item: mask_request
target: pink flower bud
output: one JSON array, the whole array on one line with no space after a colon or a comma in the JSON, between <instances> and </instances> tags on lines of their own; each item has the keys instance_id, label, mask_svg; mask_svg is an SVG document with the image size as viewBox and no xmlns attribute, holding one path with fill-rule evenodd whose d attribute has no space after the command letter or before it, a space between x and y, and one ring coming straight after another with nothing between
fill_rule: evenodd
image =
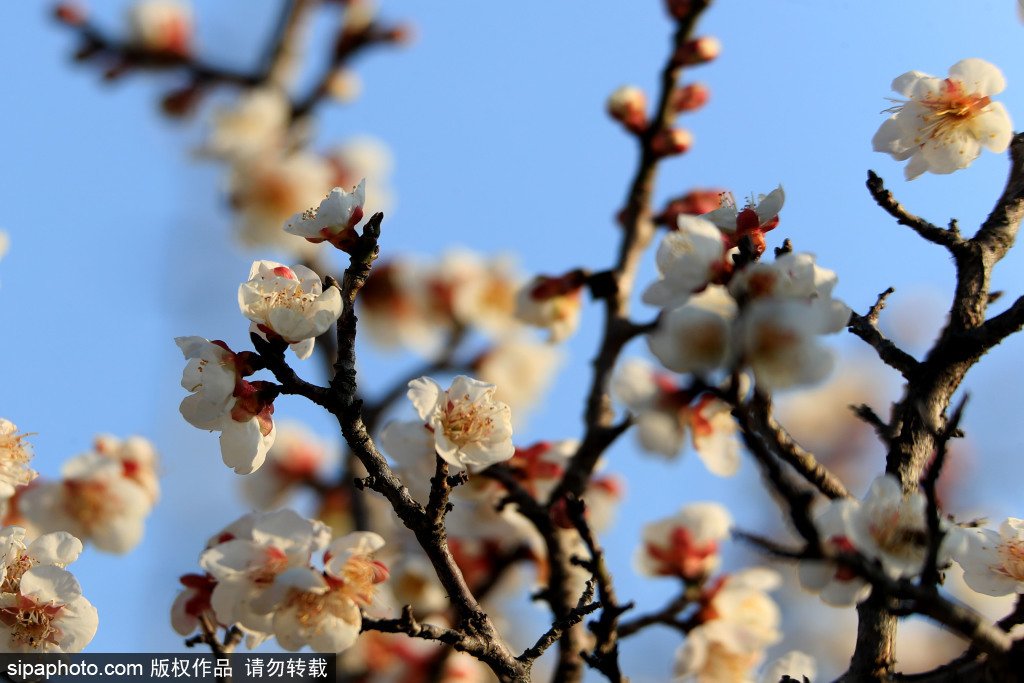
<instances>
[{"instance_id":1,"label":"pink flower bud","mask_svg":"<svg viewBox=\"0 0 1024 683\"><path fill-rule=\"evenodd\" d=\"M671 107L677 113L697 110L705 105L709 99L710 95L709 89L703 83L692 83L675 90L672 94Z\"/></svg>"},{"instance_id":2,"label":"pink flower bud","mask_svg":"<svg viewBox=\"0 0 1024 683\"><path fill-rule=\"evenodd\" d=\"M661 157L681 154L687 152L692 145L693 138L691 133L684 129L671 129L662 131L651 141L651 149L657 156Z\"/></svg>"},{"instance_id":3,"label":"pink flower bud","mask_svg":"<svg viewBox=\"0 0 1024 683\"><path fill-rule=\"evenodd\" d=\"M627 129L638 134L647 128L646 109L647 105L645 93L635 86L622 86L614 91L609 97L606 104L607 111L612 118L619 122Z\"/></svg>"},{"instance_id":4,"label":"pink flower bud","mask_svg":"<svg viewBox=\"0 0 1024 683\"><path fill-rule=\"evenodd\" d=\"M709 62L717 58L721 51L721 43L717 38L710 36L703 36L689 41L682 45L676 53L674 61L678 65L695 65Z\"/></svg>"}]
</instances>

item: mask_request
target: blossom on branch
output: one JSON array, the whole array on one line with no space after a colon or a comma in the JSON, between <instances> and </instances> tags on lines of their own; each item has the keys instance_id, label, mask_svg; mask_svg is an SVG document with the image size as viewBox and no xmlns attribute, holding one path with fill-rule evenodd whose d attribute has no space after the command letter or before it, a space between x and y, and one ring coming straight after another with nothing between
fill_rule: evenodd
<instances>
[{"instance_id":1,"label":"blossom on branch","mask_svg":"<svg viewBox=\"0 0 1024 683\"><path fill-rule=\"evenodd\" d=\"M239 287L238 300L241 311L252 323L250 330L265 339L278 338L289 344L298 358L305 359L311 355L316 337L327 331L340 315L342 306L340 293L336 287L329 287L325 292L320 277L313 271L302 265L290 267L271 261L253 262L248 281Z\"/></svg>"},{"instance_id":2,"label":"blossom on branch","mask_svg":"<svg viewBox=\"0 0 1024 683\"><path fill-rule=\"evenodd\" d=\"M736 247L745 236L750 239L757 254L763 253L766 247L764 234L778 226L779 215L785 200L785 195L781 185L766 195L760 195L755 201L752 197L742 209L738 209L734 196L730 193L724 193L721 197L721 206L703 215L704 219L711 222L724 233L727 248Z\"/></svg>"},{"instance_id":3,"label":"blossom on branch","mask_svg":"<svg viewBox=\"0 0 1024 683\"><path fill-rule=\"evenodd\" d=\"M141 0L130 5L127 16L129 31L129 41L139 49L152 53L180 57L188 56L192 49L193 29L192 13L188 5L176 0Z\"/></svg>"},{"instance_id":4,"label":"blossom on branch","mask_svg":"<svg viewBox=\"0 0 1024 683\"><path fill-rule=\"evenodd\" d=\"M736 473L740 464L738 443L736 439L737 426L726 404L707 393L699 394L678 385L675 378L638 359L630 359L620 365L611 382L612 393L633 413L637 436L642 448L653 453L669 457L677 455L683 447L687 434L691 436L694 448L709 471L720 476L730 476Z\"/></svg>"},{"instance_id":5,"label":"blossom on branch","mask_svg":"<svg viewBox=\"0 0 1024 683\"><path fill-rule=\"evenodd\" d=\"M284 230L289 233L301 237L314 244L326 241L342 251L347 251L352 248L358 238L355 228L363 217L363 205L365 201L365 178L349 192L336 186L318 206L296 214L285 224Z\"/></svg>"},{"instance_id":6,"label":"blossom on branch","mask_svg":"<svg viewBox=\"0 0 1024 683\"><path fill-rule=\"evenodd\" d=\"M434 448L439 456L456 468L477 472L491 465L511 458L514 453L512 438L511 411L507 405L494 399L497 386L461 375L455 377L450 388L444 391L434 380L425 377L410 381L407 395L428 429L433 433Z\"/></svg>"},{"instance_id":7,"label":"blossom on branch","mask_svg":"<svg viewBox=\"0 0 1024 683\"><path fill-rule=\"evenodd\" d=\"M976 58L968 58L955 63L944 80L918 71L904 73L893 81L891 88L907 99L896 101L892 116L883 123L872 139L873 150L891 155L897 161L910 160L905 169L906 180L912 180L926 171L938 174L947 174L969 166L980 154L982 146L998 154L1006 150L1012 137L1012 125L1004 105L989 98L1005 89L1005 80L1000 70L989 62Z\"/></svg>"},{"instance_id":8,"label":"blossom on branch","mask_svg":"<svg viewBox=\"0 0 1024 683\"><path fill-rule=\"evenodd\" d=\"M725 241L722 231L706 219L680 214L677 219L677 230L666 233L655 253L659 279L646 288L641 297L645 303L665 308L671 308L683 304L693 294L700 291L715 279L716 275L725 269Z\"/></svg>"},{"instance_id":9,"label":"blossom on branch","mask_svg":"<svg viewBox=\"0 0 1024 683\"><path fill-rule=\"evenodd\" d=\"M716 571L720 563L718 548L719 542L729 537L732 521L731 515L724 507L716 503L704 502L686 505L675 516L646 525L642 533L642 544L635 554L634 565L639 573L646 576L675 576L692 583L699 583Z\"/></svg>"},{"instance_id":10,"label":"blossom on branch","mask_svg":"<svg viewBox=\"0 0 1024 683\"><path fill-rule=\"evenodd\" d=\"M954 558L964 568L964 581L972 589L985 595L998 596L1024 592L1024 520L1009 517L1000 526L998 531L983 528L965 529L966 545Z\"/></svg>"},{"instance_id":11,"label":"blossom on branch","mask_svg":"<svg viewBox=\"0 0 1024 683\"><path fill-rule=\"evenodd\" d=\"M177 337L176 342L188 361L181 380L182 387L193 393L182 400L179 410L187 422L200 429L221 431L220 444L223 462L240 474L250 474L262 465L269 449L274 444L273 400L276 395L276 386L265 382L248 382L242 378L255 372L248 362L252 353L244 352L235 355L222 341L209 341L201 337Z\"/></svg>"},{"instance_id":12,"label":"blossom on branch","mask_svg":"<svg viewBox=\"0 0 1024 683\"><path fill-rule=\"evenodd\" d=\"M24 571L14 584L6 584L0 598L0 653L79 653L93 638L99 625L96 608L82 595L81 586L71 573L54 563L40 563Z\"/></svg>"}]
</instances>

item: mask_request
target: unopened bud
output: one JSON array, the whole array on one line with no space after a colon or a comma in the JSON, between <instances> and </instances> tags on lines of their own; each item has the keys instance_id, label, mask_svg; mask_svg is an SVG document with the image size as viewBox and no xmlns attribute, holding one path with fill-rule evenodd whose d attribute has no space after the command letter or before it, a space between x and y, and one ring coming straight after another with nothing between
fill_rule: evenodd
<instances>
[{"instance_id":1,"label":"unopened bud","mask_svg":"<svg viewBox=\"0 0 1024 683\"><path fill-rule=\"evenodd\" d=\"M336 101L342 103L347 103L353 101L360 95L362 88L361 81L356 73L348 69L339 69L334 72L327 81L326 89L328 94Z\"/></svg>"},{"instance_id":2,"label":"unopened bud","mask_svg":"<svg viewBox=\"0 0 1024 683\"><path fill-rule=\"evenodd\" d=\"M386 30L384 34L384 39L388 42L396 44L405 45L412 43L415 38L415 32L411 24L398 24Z\"/></svg>"},{"instance_id":3,"label":"unopened bud","mask_svg":"<svg viewBox=\"0 0 1024 683\"><path fill-rule=\"evenodd\" d=\"M693 138L691 133L684 129L669 129L661 132L655 136L651 143L651 148L655 155L661 157L681 154L687 152L692 145Z\"/></svg>"},{"instance_id":4,"label":"unopened bud","mask_svg":"<svg viewBox=\"0 0 1024 683\"><path fill-rule=\"evenodd\" d=\"M614 91L609 97L606 104L607 111L612 118L619 122L626 128L635 133L641 133L647 126L646 109L647 105L645 93L639 88L632 86L622 86Z\"/></svg>"},{"instance_id":5,"label":"unopened bud","mask_svg":"<svg viewBox=\"0 0 1024 683\"><path fill-rule=\"evenodd\" d=\"M677 50L674 61L678 65L695 65L709 62L717 58L721 51L721 42L713 36L704 36L688 41Z\"/></svg>"},{"instance_id":6,"label":"unopened bud","mask_svg":"<svg viewBox=\"0 0 1024 683\"><path fill-rule=\"evenodd\" d=\"M202 98L202 89L195 85L190 85L182 88L170 91L161 100L161 109L167 115L173 117L184 117L191 113Z\"/></svg>"},{"instance_id":7,"label":"unopened bud","mask_svg":"<svg viewBox=\"0 0 1024 683\"><path fill-rule=\"evenodd\" d=\"M655 218L655 222L670 229L676 229L679 215L701 215L720 208L724 190L716 189L694 189L681 196L671 199L660 214Z\"/></svg>"},{"instance_id":8,"label":"unopened bud","mask_svg":"<svg viewBox=\"0 0 1024 683\"><path fill-rule=\"evenodd\" d=\"M86 11L81 7L72 3L60 3L54 9L54 16L58 21L71 26L78 26L84 24L86 20Z\"/></svg>"},{"instance_id":9,"label":"unopened bud","mask_svg":"<svg viewBox=\"0 0 1024 683\"><path fill-rule=\"evenodd\" d=\"M672 95L671 106L673 110L678 113L693 111L703 107L709 99L710 95L709 89L703 83L692 83L674 91Z\"/></svg>"}]
</instances>

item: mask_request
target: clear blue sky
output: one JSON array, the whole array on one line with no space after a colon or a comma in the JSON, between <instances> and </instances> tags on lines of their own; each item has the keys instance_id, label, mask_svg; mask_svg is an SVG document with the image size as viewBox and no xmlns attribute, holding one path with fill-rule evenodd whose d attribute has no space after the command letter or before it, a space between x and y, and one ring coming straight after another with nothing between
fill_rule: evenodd
<instances>
[{"instance_id":1,"label":"clear blue sky","mask_svg":"<svg viewBox=\"0 0 1024 683\"><path fill-rule=\"evenodd\" d=\"M151 518L144 543L125 559L89 550L73 568L101 615L93 651L179 649L181 641L166 622L178 575L192 568L205 535L244 512L233 475L220 464L215 437L188 427L179 417L181 357L171 338L193 333L244 346L247 324L238 313L234 294L252 259L269 256L233 246L219 169L193 160L189 152L202 139L203 123L168 123L157 114L157 96L175 82L172 75L132 75L112 85L70 62L73 37L50 22L43 2L0 7L0 63L4 64L0 178L0 227L11 234L11 251L0 263L0 415L34 433L37 470L55 477L63 460L87 448L96 432L150 436L163 454L164 499ZM353 106L324 108L318 139L326 145L365 132L386 140L395 153L397 208L385 221L383 250L433 254L457 243L485 252L514 251L527 271L551 272L610 265L618 235L613 221L635 161L634 145L603 114L604 97L616 86L632 82L651 92L667 48L669 27L657 0L627 2L489 3L450 0L436 3L381 2L383 15L412 21L418 39L406 50L373 52L357 64L365 93ZM869 149L894 77L912 68L939 75L963 57L982 57L1003 68L1009 87L1000 97L1014 118L1024 122L1023 30L1010 0L863 2L720 2L700 25L724 43L719 61L690 74L711 86L710 106L682 122L695 133L692 153L663 165L657 196L664 198L693 186L730 187L739 197L785 185L787 200L773 245L786 236L840 274L839 296L861 311L889 284L908 297L934 292L940 302L952 291L952 268L945 254L897 226L874 207L863 186L866 169L875 168L907 206L939 223L958 216L965 231L980 222L1002 189L1006 160L987 153L967 171L903 182L901 165ZM746 498L759 485L749 461L737 480L712 480L693 456L670 465L640 458L627 438L611 455L608 469L629 475L629 497L608 542L623 594L655 607L667 586L631 580L629 560L640 526L689 500ZM982 464L973 477L974 497L993 517L1013 513L1021 442L1019 340L1012 340L968 378L974 395L965 424ZM255 59L277 2L196 2L201 51L241 65ZM575 437L601 312L588 306L580 333L566 347L574 359L520 439ZM657 681L668 664L649 663L646 648L674 648L674 635L662 634L625 651L626 664ZM1023 254L1013 252L997 271L995 286L1014 296L1024 291ZM308 417L327 436L331 425L296 402L280 401L277 415ZM746 505L735 511L746 528L766 528L764 506ZM363 364L363 376L384 383L394 369L377 355ZM115 27L121 2L103 4L102 15ZM942 307L924 316L925 325L938 326Z\"/></svg>"}]
</instances>

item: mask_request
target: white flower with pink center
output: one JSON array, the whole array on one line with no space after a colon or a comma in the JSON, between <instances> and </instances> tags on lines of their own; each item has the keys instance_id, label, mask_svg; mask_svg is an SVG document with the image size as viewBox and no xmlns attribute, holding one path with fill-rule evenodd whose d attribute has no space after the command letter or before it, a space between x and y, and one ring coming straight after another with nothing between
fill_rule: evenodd
<instances>
[{"instance_id":1,"label":"white flower with pink center","mask_svg":"<svg viewBox=\"0 0 1024 683\"><path fill-rule=\"evenodd\" d=\"M639 573L646 576L676 576L691 582L699 582L717 570L720 560L718 550L720 541L729 537L732 521L731 516L724 507L716 503L703 502L686 505L674 516L644 526L642 534L642 544L635 554L634 565Z\"/></svg>"},{"instance_id":2,"label":"white flower with pink center","mask_svg":"<svg viewBox=\"0 0 1024 683\"><path fill-rule=\"evenodd\" d=\"M211 603L221 624L238 623L255 632L270 633L272 624L272 616L255 608L254 602L273 585L276 578L289 569L307 566L313 553L323 548L329 540L329 531L323 523L303 517L288 509L257 515L245 522L253 524L247 538L227 534L224 542L214 545L203 552L200 558L200 566L218 581L212 593Z\"/></svg>"},{"instance_id":3,"label":"white flower with pink center","mask_svg":"<svg viewBox=\"0 0 1024 683\"><path fill-rule=\"evenodd\" d=\"M365 178L349 192L337 186L320 202L318 207L308 209L291 217L283 228L287 233L302 237L314 244L327 241L339 249L346 250L352 246L358 237L355 228L364 216L363 206L365 201Z\"/></svg>"},{"instance_id":4,"label":"white flower with pink center","mask_svg":"<svg viewBox=\"0 0 1024 683\"><path fill-rule=\"evenodd\" d=\"M340 315L342 306L340 293L336 287L329 287L325 292L320 277L307 267L299 265L290 268L272 261L255 261L251 268L248 281L240 286L238 296L241 312L252 321L251 330L266 339L272 336L288 343L299 358L304 359L311 355L316 337L327 331Z\"/></svg>"},{"instance_id":5,"label":"white flower with pink center","mask_svg":"<svg viewBox=\"0 0 1024 683\"><path fill-rule=\"evenodd\" d=\"M494 398L497 387L492 385L462 375L455 377L450 388L444 391L433 379L422 377L409 383L408 397L419 415L433 435L435 452L453 467L477 472L491 465L511 458L513 454L511 412L508 406Z\"/></svg>"},{"instance_id":6,"label":"white flower with pink center","mask_svg":"<svg viewBox=\"0 0 1024 683\"><path fill-rule=\"evenodd\" d=\"M192 13L189 6L175 0L141 0L132 4L128 11L129 41L142 50L176 56L187 56L191 50L193 31Z\"/></svg>"},{"instance_id":7,"label":"white flower with pink center","mask_svg":"<svg viewBox=\"0 0 1024 683\"><path fill-rule=\"evenodd\" d=\"M677 220L678 229L666 233L656 252L656 263L659 275L659 279L646 288L642 297L645 303L665 308L674 308L686 302L692 294L703 289L724 266L725 244L721 230L708 220L692 216L680 215Z\"/></svg>"},{"instance_id":8,"label":"white flower with pink center","mask_svg":"<svg viewBox=\"0 0 1024 683\"><path fill-rule=\"evenodd\" d=\"M0 498L4 503L14 495L17 487L26 485L37 477L38 473L27 466L32 457L32 449L26 439L27 435L18 432L16 426L6 419L0 418Z\"/></svg>"},{"instance_id":9,"label":"white flower with pink center","mask_svg":"<svg viewBox=\"0 0 1024 683\"><path fill-rule=\"evenodd\" d=\"M152 507L149 495L140 485L125 476L122 463L97 453L86 453L70 460L62 467L62 481L45 483L26 489L21 500L22 512L31 525L43 532L66 531L81 539L90 541L100 550L120 554L128 552L138 544L144 532L144 522Z\"/></svg>"},{"instance_id":10,"label":"white flower with pink center","mask_svg":"<svg viewBox=\"0 0 1024 683\"><path fill-rule=\"evenodd\" d=\"M908 181L927 171L938 174L947 174L968 166L980 155L982 146L998 154L1006 150L1012 137L1012 124L1004 106L990 98L1005 89L1005 80L1000 70L989 62L976 58L968 58L954 64L945 80L917 71L904 73L893 81L891 88L907 99L898 101L892 116L882 124L872 140L873 150L889 154L898 161L910 160L904 171Z\"/></svg>"},{"instance_id":11,"label":"white flower with pink center","mask_svg":"<svg viewBox=\"0 0 1024 683\"><path fill-rule=\"evenodd\" d=\"M973 590L986 595L999 596L1015 593L1024 593L1024 519L1008 518L1001 525L998 531L990 529L965 529L966 547L955 557L964 570L964 581Z\"/></svg>"},{"instance_id":12,"label":"white flower with pink center","mask_svg":"<svg viewBox=\"0 0 1024 683\"><path fill-rule=\"evenodd\" d=\"M35 653L67 653L80 652L93 638L98 626L98 616L95 608L82 595L79 583L70 572L51 564L40 564L29 569L21 576L17 592L0 593L0 652Z\"/></svg>"}]
</instances>

